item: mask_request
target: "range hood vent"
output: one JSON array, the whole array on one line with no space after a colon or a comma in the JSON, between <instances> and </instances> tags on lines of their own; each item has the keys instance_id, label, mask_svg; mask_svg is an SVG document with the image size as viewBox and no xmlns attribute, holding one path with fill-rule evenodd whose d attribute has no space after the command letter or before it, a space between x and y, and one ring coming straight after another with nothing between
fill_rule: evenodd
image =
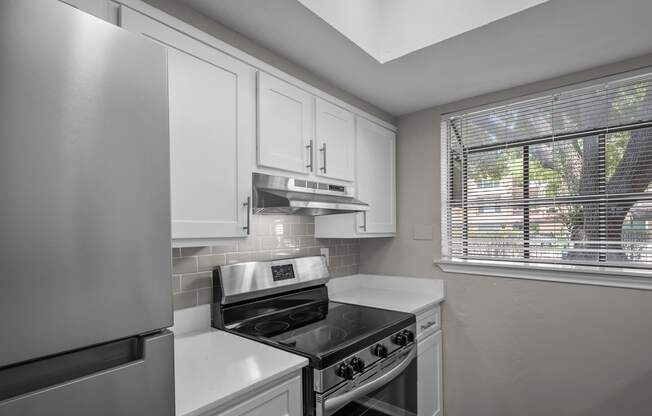
<instances>
[{"instance_id":1,"label":"range hood vent","mask_svg":"<svg viewBox=\"0 0 652 416\"><path fill-rule=\"evenodd\" d=\"M369 205L352 197L355 191L353 187L294 178L256 173L253 173L253 214L289 214L314 216L368 211Z\"/></svg>"}]
</instances>

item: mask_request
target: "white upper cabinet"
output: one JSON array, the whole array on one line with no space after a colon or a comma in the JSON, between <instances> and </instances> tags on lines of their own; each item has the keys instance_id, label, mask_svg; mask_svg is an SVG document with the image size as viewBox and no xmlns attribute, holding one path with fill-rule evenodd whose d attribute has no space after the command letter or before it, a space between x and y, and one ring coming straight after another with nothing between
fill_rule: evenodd
<instances>
[{"instance_id":1,"label":"white upper cabinet","mask_svg":"<svg viewBox=\"0 0 652 416\"><path fill-rule=\"evenodd\" d=\"M356 186L359 199L369 204L371 208L367 212L358 214L358 228L361 233L396 233L396 208L395 157L396 138L395 133L365 119L358 117L356 125L356 163L357 167Z\"/></svg>"},{"instance_id":2,"label":"white upper cabinet","mask_svg":"<svg viewBox=\"0 0 652 416\"><path fill-rule=\"evenodd\" d=\"M255 71L247 65L195 39L128 8L122 8L121 23L127 30L138 32L168 48L170 137L171 153L171 190L172 236L176 245L194 241L247 236L250 215L248 203L251 191L250 156L255 134Z\"/></svg>"},{"instance_id":3,"label":"white upper cabinet","mask_svg":"<svg viewBox=\"0 0 652 416\"><path fill-rule=\"evenodd\" d=\"M168 49L169 111L170 120L172 237L174 246L206 245L217 239L246 237L249 233L252 171L293 177L355 187L357 198L371 205L368 212L325 216L316 218L316 237L355 238L392 236L396 233L395 138L392 126L296 79L237 49L150 6L136 2L127 7L109 0L67 0L83 10L118 21L122 27L162 45Z\"/></svg>"},{"instance_id":4,"label":"white upper cabinet","mask_svg":"<svg viewBox=\"0 0 652 416\"><path fill-rule=\"evenodd\" d=\"M395 157L396 137L395 133L363 118L356 117L355 148L355 179L356 197L362 201L369 204L369 210L363 213L328 215L315 218L315 234L317 238L352 238L385 237L393 236L396 232L396 194L395 171Z\"/></svg>"},{"instance_id":5,"label":"white upper cabinet","mask_svg":"<svg viewBox=\"0 0 652 416\"><path fill-rule=\"evenodd\" d=\"M314 168L314 97L306 91L270 75L260 72L258 78L258 166L305 174L312 172Z\"/></svg>"},{"instance_id":6,"label":"white upper cabinet","mask_svg":"<svg viewBox=\"0 0 652 416\"><path fill-rule=\"evenodd\" d=\"M320 176L347 181L353 181L354 177L355 145L355 126L353 113L319 98L316 98L316 122L317 168L315 173Z\"/></svg>"}]
</instances>

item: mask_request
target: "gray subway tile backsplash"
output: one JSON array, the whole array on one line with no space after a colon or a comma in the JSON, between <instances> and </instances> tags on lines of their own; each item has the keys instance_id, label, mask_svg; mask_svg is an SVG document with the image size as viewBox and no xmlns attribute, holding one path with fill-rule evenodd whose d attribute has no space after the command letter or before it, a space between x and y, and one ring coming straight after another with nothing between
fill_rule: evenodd
<instances>
[{"instance_id":1,"label":"gray subway tile backsplash","mask_svg":"<svg viewBox=\"0 0 652 416\"><path fill-rule=\"evenodd\" d=\"M190 307L198 305L197 290L180 292L173 294L173 305L174 309L181 309Z\"/></svg>"},{"instance_id":2,"label":"gray subway tile backsplash","mask_svg":"<svg viewBox=\"0 0 652 416\"><path fill-rule=\"evenodd\" d=\"M198 259L199 271L213 271L214 267L219 265L226 264L226 254L213 254L211 255L199 256Z\"/></svg>"},{"instance_id":3,"label":"gray subway tile backsplash","mask_svg":"<svg viewBox=\"0 0 652 416\"><path fill-rule=\"evenodd\" d=\"M198 272L197 257L194 256L190 257L183 257L173 258L172 265L172 270L173 274L177 274L194 273Z\"/></svg>"},{"instance_id":4,"label":"gray subway tile backsplash","mask_svg":"<svg viewBox=\"0 0 652 416\"><path fill-rule=\"evenodd\" d=\"M250 237L216 246L174 248L172 252L173 260L173 274L174 308L179 309L210 303L212 299L212 270L219 265L247 261L261 261L301 256L319 255L322 247L329 247L329 267L332 278L358 273L360 247L358 239L316 239L314 235L314 218L305 216L255 215L252 219L252 233Z\"/></svg>"},{"instance_id":5,"label":"gray subway tile backsplash","mask_svg":"<svg viewBox=\"0 0 652 416\"><path fill-rule=\"evenodd\" d=\"M180 257L186 257L199 256L209 254L211 254L211 248L209 247L182 247L184 248L180 248Z\"/></svg>"},{"instance_id":6,"label":"gray subway tile backsplash","mask_svg":"<svg viewBox=\"0 0 652 416\"><path fill-rule=\"evenodd\" d=\"M208 288L212 288L212 272L202 272L198 273L181 275L181 291L188 291L197 289Z\"/></svg>"}]
</instances>

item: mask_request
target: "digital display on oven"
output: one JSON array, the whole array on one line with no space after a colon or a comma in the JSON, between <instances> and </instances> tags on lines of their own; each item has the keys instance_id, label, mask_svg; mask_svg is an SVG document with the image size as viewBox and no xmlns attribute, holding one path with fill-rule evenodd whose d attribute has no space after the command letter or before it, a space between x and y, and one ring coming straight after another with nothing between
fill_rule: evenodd
<instances>
[{"instance_id":1,"label":"digital display on oven","mask_svg":"<svg viewBox=\"0 0 652 416\"><path fill-rule=\"evenodd\" d=\"M271 266L272 274L274 281L279 281L291 279L294 279L295 277L293 266L292 264L287 264L283 265Z\"/></svg>"}]
</instances>

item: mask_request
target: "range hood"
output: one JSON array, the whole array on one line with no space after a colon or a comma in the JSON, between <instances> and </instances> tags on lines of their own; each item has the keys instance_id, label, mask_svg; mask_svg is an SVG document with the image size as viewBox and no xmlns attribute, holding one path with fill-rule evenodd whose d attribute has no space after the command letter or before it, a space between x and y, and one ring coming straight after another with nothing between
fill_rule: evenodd
<instances>
[{"instance_id":1,"label":"range hood","mask_svg":"<svg viewBox=\"0 0 652 416\"><path fill-rule=\"evenodd\" d=\"M253 214L289 214L315 216L368 211L369 205L354 198L354 187L346 186L295 178L257 173L253 173Z\"/></svg>"}]
</instances>

